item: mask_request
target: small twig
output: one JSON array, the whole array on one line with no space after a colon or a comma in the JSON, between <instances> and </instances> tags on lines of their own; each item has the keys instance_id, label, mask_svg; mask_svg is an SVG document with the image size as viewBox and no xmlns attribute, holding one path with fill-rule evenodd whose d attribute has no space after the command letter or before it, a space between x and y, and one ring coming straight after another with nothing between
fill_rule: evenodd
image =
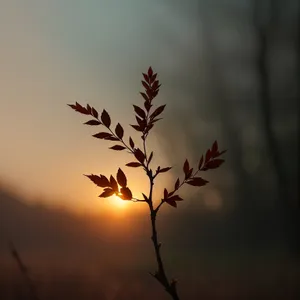
<instances>
[{"instance_id":1,"label":"small twig","mask_svg":"<svg viewBox=\"0 0 300 300\"><path fill-rule=\"evenodd\" d=\"M146 202L146 200L134 198L132 198L132 201L135 202Z\"/></svg>"},{"instance_id":2,"label":"small twig","mask_svg":"<svg viewBox=\"0 0 300 300\"><path fill-rule=\"evenodd\" d=\"M9 245L10 253L17 263L17 265L26 283L29 288L30 293L32 300L40 300L40 299L37 295L36 287L35 286L32 279L30 278L29 274L28 269L23 262L13 243L10 241L9 240Z\"/></svg>"}]
</instances>

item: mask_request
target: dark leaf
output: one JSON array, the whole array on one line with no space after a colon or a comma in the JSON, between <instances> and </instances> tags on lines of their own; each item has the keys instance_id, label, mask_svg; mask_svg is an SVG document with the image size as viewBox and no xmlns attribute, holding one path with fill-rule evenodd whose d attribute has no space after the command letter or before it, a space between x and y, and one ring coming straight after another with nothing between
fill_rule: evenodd
<instances>
[{"instance_id":1,"label":"dark leaf","mask_svg":"<svg viewBox=\"0 0 300 300\"><path fill-rule=\"evenodd\" d=\"M102 123L97 120L90 120L86 122L83 124L90 125L102 125L100 124Z\"/></svg>"},{"instance_id":2,"label":"dark leaf","mask_svg":"<svg viewBox=\"0 0 300 300\"><path fill-rule=\"evenodd\" d=\"M176 192L174 191L173 191L168 194L168 198L169 198Z\"/></svg>"},{"instance_id":3,"label":"dark leaf","mask_svg":"<svg viewBox=\"0 0 300 300\"><path fill-rule=\"evenodd\" d=\"M161 105L163 106L160 106L151 114L150 119L152 119L152 120L160 114L162 113L166 105Z\"/></svg>"},{"instance_id":4,"label":"dark leaf","mask_svg":"<svg viewBox=\"0 0 300 300\"><path fill-rule=\"evenodd\" d=\"M169 198L167 199L169 200L180 201L184 200L178 195L175 195Z\"/></svg>"},{"instance_id":5,"label":"dark leaf","mask_svg":"<svg viewBox=\"0 0 300 300\"><path fill-rule=\"evenodd\" d=\"M145 128L147 124L145 119L142 119L136 116L136 119L138 124L141 129L144 129Z\"/></svg>"},{"instance_id":6,"label":"dark leaf","mask_svg":"<svg viewBox=\"0 0 300 300\"><path fill-rule=\"evenodd\" d=\"M205 163L206 163L211 159L211 155L212 153L210 149L208 149L206 153L205 159Z\"/></svg>"},{"instance_id":7,"label":"dark leaf","mask_svg":"<svg viewBox=\"0 0 300 300\"><path fill-rule=\"evenodd\" d=\"M103 110L102 114L101 115L101 120L104 125L108 128L109 128L111 124L111 120L109 115L106 110Z\"/></svg>"},{"instance_id":8,"label":"dark leaf","mask_svg":"<svg viewBox=\"0 0 300 300\"><path fill-rule=\"evenodd\" d=\"M117 193L119 191L117 182L113 176L111 174L110 179L110 185L113 190L113 191Z\"/></svg>"},{"instance_id":9,"label":"dark leaf","mask_svg":"<svg viewBox=\"0 0 300 300\"><path fill-rule=\"evenodd\" d=\"M210 161L205 165L206 170L207 169L215 169L219 167L220 165L224 163L224 160L222 159L214 159Z\"/></svg>"},{"instance_id":10,"label":"dark leaf","mask_svg":"<svg viewBox=\"0 0 300 300\"><path fill-rule=\"evenodd\" d=\"M88 103L87 105L87 110L90 115L92 111L91 108L91 107Z\"/></svg>"},{"instance_id":11,"label":"dark leaf","mask_svg":"<svg viewBox=\"0 0 300 300\"><path fill-rule=\"evenodd\" d=\"M98 113L96 109L92 107L92 112L91 110L92 115L96 118L98 118Z\"/></svg>"},{"instance_id":12,"label":"dark leaf","mask_svg":"<svg viewBox=\"0 0 300 300\"><path fill-rule=\"evenodd\" d=\"M177 190L178 189L180 185L180 181L178 177L177 180L175 184L175 190Z\"/></svg>"},{"instance_id":13,"label":"dark leaf","mask_svg":"<svg viewBox=\"0 0 300 300\"><path fill-rule=\"evenodd\" d=\"M177 204L175 200L166 199L165 202L174 207L177 207Z\"/></svg>"},{"instance_id":14,"label":"dark leaf","mask_svg":"<svg viewBox=\"0 0 300 300\"><path fill-rule=\"evenodd\" d=\"M150 103L151 102L153 98L152 94L153 92L153 91L149 86L149 89L146 89L146 93L149 98Z\"/></svg>"},{"instance_id":15,"label":"dark leaf","mask_svg":"<svg viewBox=\"0 0 300 300\"><path fill-rule=\"evenodd\" d=\"M126 176L123 171L119 168L117 174L117 178L118 184L122 187L126 187L127 183L127 179Z\"/></svg>"},{"instance_id":16,"label":"dark leaf","mask_svg":"<svg viewBox=\"0 0 300 300\"><path fill-rule=\"evenodd\" d=\"M148 159L148 163L149 165L153 157L153 150L150 154L150 155Z\"/></svg>"},{"instance_id":17,"label":"dark leaf","mask_svg":"<svg viewBox=\"0 0 300 300\"><path fill-rule=\"evenodd\" d=\"M152 88L153 90L157 89L159 86L159 81L157 80L153 83Z\"/></svg>"},{"instance_id":18,"label":"dark leaf","mask_svg":"<svg viewBox=\"0 0 300 300\"><path fill-rule=\"evenodd\" d=\"M153 74L153 71L151 65L148 69L148 76L151 78Z\"/></svg>"},{"instance_id":19,"label":"dark leaf","mask_svg":"<svg viewBox=\"0 0 300 300\"><path fill-rule=\"evenodd\" d=\"M157 94L159 90L159 87L162 85L158 85L157 88L153 89L152 92L154 98ZM155 96L154 97L154 95L155 95Z\"/></svg>"},{"instance_id":20,"label":"dark leaf","mask_svg":"<svg viewBox=\"0 0 300 300\"><path fill-rule=\"evenodd\" d=\"M92 136L100 139L108 139L106 138L111 137L113 136L109 133L104 132L100 132Z\"/></svg>"},{"instance_id":21,"label":"dark leaf","mask_svg":"<svg viewBox=\"0 0 300 300\"><path fill-rule=\"evenodd\" d=\"M131 190L127 187L122 187L120 192L121 192L122 195L120 197L124 200L131 200L132 198L132 194Z\"/></svg>"},{"instance_id":22,"label":"dark leaf","mask_svg":"<svg viewBox=\"0 0 300 300\"><path fill-rule=\"evenodd\" d=\"M143 130L143 128L139 127L141 126L135 125L130 125L136 130L142 132Z\"/></svg>"},{"instance_id":23,"label":"dark leaf","mask_svg":"<svg viewBox=\"0 0 300 300\"><path fill-rule=\"evenodd\" d=\"M138 167L142 166L142 164L137 162L129 162L131 163L127 163L126 166L131 167Z\"/></svg>"},{"instance_id":24,"label":"dark leaf","mask_svg":"<svg viewBox=\"0 0 300 300\"><path fill-rule=\"evenodd\" d=\"M150 102L149 100L149 102L145 101L144 104L144 106L147 111L148 112L149 112L152 106Z\"/></svg>"},{"instance_id":25,"label":"dark leaf","mask_svg":"<svg viewBox=\"0 0 300 300\"><path fill-rule=\"evenodd\" d=\"M163 173L168 171L173 167L168 167L160 169L159 173Z\"/></svg>"},{"instance_id":26,"label":"dark leaf","mask_svg":"<svg viewBox=\"0 0 300 300\"><path fill-rule=\"evenodd\" d=\"M149 83L150 81L149 80L149 76L147 74L143 73L142 73L145 80L145 81Z\"/></svg>"},{"instance_id":27,"label":"dark leaf","mask_svg":"<svg viewBox=\"0 0 300 300\"><path fill-rule=\"evenodd\" d=\"M202 155L199 162L198 169L200 170L202 166L204 159L203 155Z\"/></svg>"},{"instance_id":28,"label":"dark leaf","mask_svg":"<svg viewBox=\"0 0 300 300\"><path fill-rule=\"evenodd\" d=\"M152 93L153 98L157 96L159 90L156 90L156 91Z\"/></svg>"},{"instance_id":29,"label":"dark leaf","mask_svg":"<svg viewBox=\"0 0 300 300\"><path fill-rule=\"evenodd\" d=\"M156 91L156 95L158 93L159 89L161 86L161 84L159 84L156 88L154 92L155 93Z\"/></svg>"},{"instance_id":30,"label":"dark leaf","mask_svg":"<svg viewBox=\"0 0 300 300\"><path fill-rule=\"evenodd\" d=\"M129 137L129 143L132 149L134 148L134 143L131 137Z\"/></svg>"},{"instance_id":31,"label":"dark leaf","mask_svg":"<svg viewBox=\"0 0 300 300\"><path fill-rule=\"evenodd\" d=\"M189 174L188 173L190 169L188 160L186 158L183 168L183 170L185 174Z\"/></svg>"},{"instance_id":32,"label":"dark leaf","mask_svg":"<svg viewBox=\"0 0 300 300\"><path fill-rule=\"evenodd\" d=\"M87 109L79 104L77 101L75 105L69 104L68 104L71 108L80 113L87 115L89 115L89 113Z\"/></svg>"},{"instance_id":33,"label":"dark leaf","mask_svg":"<svg viewBox=\"0 0 300 300\"><path fill-rule=\"evenodd\" d=\"M153 74L153 76L151 76L150 81L151 84L154 82L157 76L157 74Z\"/></svg>"},{"instance_id":34,"label":"dark leaf","mask_svg":"<svg viewBox=\"0 0 300 300\"><path fill-rule=\"evenodd\" d=\"M185 174L185 179L187 179L191 177L193 170L193 168L192 168L188 171L189 172Z\"/></svg>"},{"instance_id":35,"label":"dark leaf","mask_svg":"<svg viewBox=\"0 0 300 300\"><path fill-rule=\"evenodd\" d=\"M145 88L147 91L149 89L149 85L144 81L142 81L142 84Z\"/></svg>"},{"instance_id":36,"label":"dark leaf","mask_svg":"<svg viewBox=\"0 0 300 300\"><path fill-rule=\"evenodd\" d=\"M110 183L107 178L103 175L98 176L96 175L90 174L92 175L84 175L87 177L97 185L97 186L102 187L109 187L110 185Z\"/></svg>"},{"instance_id":37,"label":"dark leaf","mask_svg":"<svg viewBox=\"0 0 300 300\"><path fill-rule=\"evenodd\" d=\"M164 199L167 199L169 194L168 193L167 189L165 187L164 190Z\"/></svg>"},{"instance_id":38,"label":"dark leaf","mask_svg":"<svg viewBox=\"0 0 300 300\"><path fill-rule=\"evenodd\" d=\"M112 196L115 192L111 189L107 189L103 192L101 192L103 193L99 195L99 197L103 197L106 198Z\"/></svg>"},{"instance_id":39,"label":"dark leaf","mask_svg":"<svg viewBox=\"0 0 300 300\"><path fill-rule=\"evenodd\" d=\"M209 182L200 177L195 177L186 182L190 185L195 186L203 186L207 184Z\"/></svg>"},{"instance_id":40,"label":"dark leaf","mask_svg":"<svg viewBox=\"0 0 300 300\"><path fill-rule=\"evenodd\" d=\"M115 141L119 141L119 138L117 138L111 135L110 137L106 137L105 140Z\"/></svg>"},{"instance_id":41,"label":"dark leaf","mask_svg":"<svg viewBox=\"0 0 300 300\"><path fill-rule=\"evenodd\" d=\"M144 153L138 148L137 148L134 153L135 156L139 162L143 163L145 159Z\"/></svg>"},{"instance_id":42,"label":"dark leaf","mask_svg":"<svg viewBox=\"0 0 300 300\"><path fill-rule=\"evenodd\" d=\"M213 155L217 153L218 151L218 145L217 141L215 141L212 146L212 149L211 150Z\"/></svg>"},{"instance_id":43,"label":"dark leaf","mask_svg":"<svg viewBox=\"0 0 300 300\"><path fill-rule=\"evenodd\" d=\"M81 105L77 102L76 103L76 111L77 111L84 114L89 114L86 108Z\"/></svg>"},{"instance_id":44,"label":"dark leaf","mask_svg":"<svg viewBox=\"0 0 300 300\"><path fill-rule=\"evenodd\" d=\"M140 93L143 97L146 102L150 101L149 100L148 96L144 93L142 92L140 92Z\"/></svg>"},{"instance_id":45,"label":"dark leaf","mask_svg":"<svg viewBox=\"0 0 300 300\"><path fill-rule=\"evenodd\" d=\"M120 151L126 149L124 146L119 145L115 145L111 147L110 148L110 149Z\"/></svg>"},{"instance_id":46,"label":"dark leaf","mask_svg":"<svg viewBox=\"0 0 300 300\"><path fill-rule=\"evenodd\" d=\"M67 104L68 106L75 110L76 110L76 105L72 104Z\"/></svg>"},{"instance_id":47,"label":"dark leaf","mask_svg":"<svg viewBox=\"0 0 300 300\"><path fill-rule=\"evenodd\" d=\"M146 116L146 114L143 109L135 105L133 105L135 111L143 120Z\"/></svg>"},{"instance_id":48,"label":"dark leaf","mask_svg":"<svg viewBox=\"0 0 300 300\"><path fill-rule=\"evenodd\" d=\"M121 139L123 138L124 132L123 127L118 123L115 129L115 132L117 136Z\"/></svg>"}]
</instances>

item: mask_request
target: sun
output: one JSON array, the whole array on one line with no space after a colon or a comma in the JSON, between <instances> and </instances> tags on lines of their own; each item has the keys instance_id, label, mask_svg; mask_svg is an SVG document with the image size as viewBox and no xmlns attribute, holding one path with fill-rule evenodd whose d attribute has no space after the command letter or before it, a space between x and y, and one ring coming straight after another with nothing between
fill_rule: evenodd
<instances>
[{"instance_id":1,"label":"sun","mask_svg":"<svg viewBox=\"0 0 300 300\"><path fill-rule=\"evenodd\" d=\"M123 209L127 207L129 201L127 200L123 200L119 197L116 195L114 195L110 197L111 204L115 207L121 209Z\"/></svg>"}]
</instances>

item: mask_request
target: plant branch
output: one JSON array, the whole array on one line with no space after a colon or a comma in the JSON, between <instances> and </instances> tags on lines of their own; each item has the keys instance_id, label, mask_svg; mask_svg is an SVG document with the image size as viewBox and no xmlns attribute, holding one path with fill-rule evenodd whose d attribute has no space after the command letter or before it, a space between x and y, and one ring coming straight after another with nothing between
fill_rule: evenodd
<instances>
[{"instance_id":1,"label":"plant branch","mask_svg":"<svg viewBox=\"0 0 300 300\"><path fill-rule=\"evenodd\" d=\"M116 194L120 196L118 184L121 186L121 194L123 200L130 200L134 202L145 202L149 205L152 234L151 239L153 243L157 265L157 270L154 274L150 273L162 285L173 300L179 300L175 280L169 280L165 270L161 253L161 245L158 241L158 235L156 227L156 218L159 210L165 202L173 207L177 207L176 201L181 201L183 200L176 192L186 183L192 186L204 186L209 182L204 179L196 176L199 171L205 171L218 168L225 160L217 158L227 150L219 152L217 140L214 142L211 148L207 150L205 157L202 155L198 165L198 169L193 174L193 168L191 168L187 159L184 161L183 169L185 176L181 183L179 177L175 183L174 190L170 192L165 188L163 197L158 205L154 209L153 194L154 181L158 174L168 172L172 167L167 167L161 168L159 165L154 173L149 166L153 156L153 151L148 155L146 142L149 132L153 127L155 122L160 120L159 116L163 111L166 105L162 105L158 107L150 114L152 106L152 101L158 94L160 85L157 79L157 73L154 74L152 68L149 67L147 74L143 73L144 80L141 81L146 91L140 93L144 100L144 109L133 104L136 115L137 125L131 125L134 129L142 134L142 149L136 148L133 140L129 136L129 146L123 141L124 131L123 127L118 123L114 132L110 129L111 121L109 114L104 109L101 115L101 120L99 119L97 110L89 105L85 107L76 102L75 104L68 104L71 108L80 113L86 115L91 115L97 120L90 120L83 124L92 125L103 125L111 132L100 132L94 135L94 137L102 139L121 142L123 145L115 145L110 149L117 150L125 150L134 155L138 163L132 162L125 164L130 167L143 167L150 182L150 188L148 197L142 192L144 199L133 198L131 191L127 186L127 181L126 176L119 167L116 179L111 175L109 179L103 175L98 176L92 174L86 176L100 187L105 188L100 197L106 198Z\"/></svg>"},{"instance_id":2,"label":"plant branch","mask_svg":"<svg viewBox=\"0 0 300 300\"><path fill-rule=\"evenodd\" d=\"M165 203L164 199L161 199L161 201L159 205L154 209L155 214L157 214L161 206ZM175 193L175 191L177 191L186 183L188 179L185 179L179 186L177 189L173 189L175 190L171 193ZM191 177L195 177L198 173L198 172L202 170L198 170L196 171L195 171L194 175L193 173ZM159 173L157 172L154 177L155 178Z\"/></svg>"},{"instance_id":3,"label":"plant branch","mask_svg":"<svg viewBox=\"0 0 300 300\"><path fill-rule=\"evenodd\" d=\"M170 295L171 296L173 300L179 300L179 297L177 293L176 285L175 281L170 282L166 274L163 262L160 251L161 247L161 245L158 241L158 236L156 226L156 219L157 211L153 206L153 196L154 176L150 174L149 175L149 170L147 167L147 174L149 178L150 185L149 198L149 202L148 202L150 210L150 214L152 231L152 235L151 239L154 247L157 264L158 270L153 274L149 273L156 278Z\"/></svg>"},{"instance_id":4,"label":"plant branch","mask_svg":"<svg viewBox=\"0 0 300 300\"><path fill-rule=\"evenodd\" d=\"M131 153L134 155L134 151L122 140L124 139L120 139L109 127L106 127L111 133L115 138L119 139L119 140L130 152ZM99 119L96 120L100 121Z\"/></svg>"}]
</instances>

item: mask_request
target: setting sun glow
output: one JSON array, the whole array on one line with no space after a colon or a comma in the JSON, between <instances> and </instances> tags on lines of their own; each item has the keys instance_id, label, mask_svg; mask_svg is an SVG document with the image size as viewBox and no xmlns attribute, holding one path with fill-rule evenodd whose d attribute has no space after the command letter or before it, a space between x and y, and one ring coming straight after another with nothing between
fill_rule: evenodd
<instances>
[{"instance_id":1,"label":"setting sun glow","mask_svg":"<svg viewBox=\"0 0 300 300\"><path fill-rule=\"evenodd\" d=\"M115 207L120 209L124 209L124 208L129 205L127 204L131 201L121 199L119 196L115 195L114 195L110 197L111 204Z\"/></svg>"}]
</instances>

